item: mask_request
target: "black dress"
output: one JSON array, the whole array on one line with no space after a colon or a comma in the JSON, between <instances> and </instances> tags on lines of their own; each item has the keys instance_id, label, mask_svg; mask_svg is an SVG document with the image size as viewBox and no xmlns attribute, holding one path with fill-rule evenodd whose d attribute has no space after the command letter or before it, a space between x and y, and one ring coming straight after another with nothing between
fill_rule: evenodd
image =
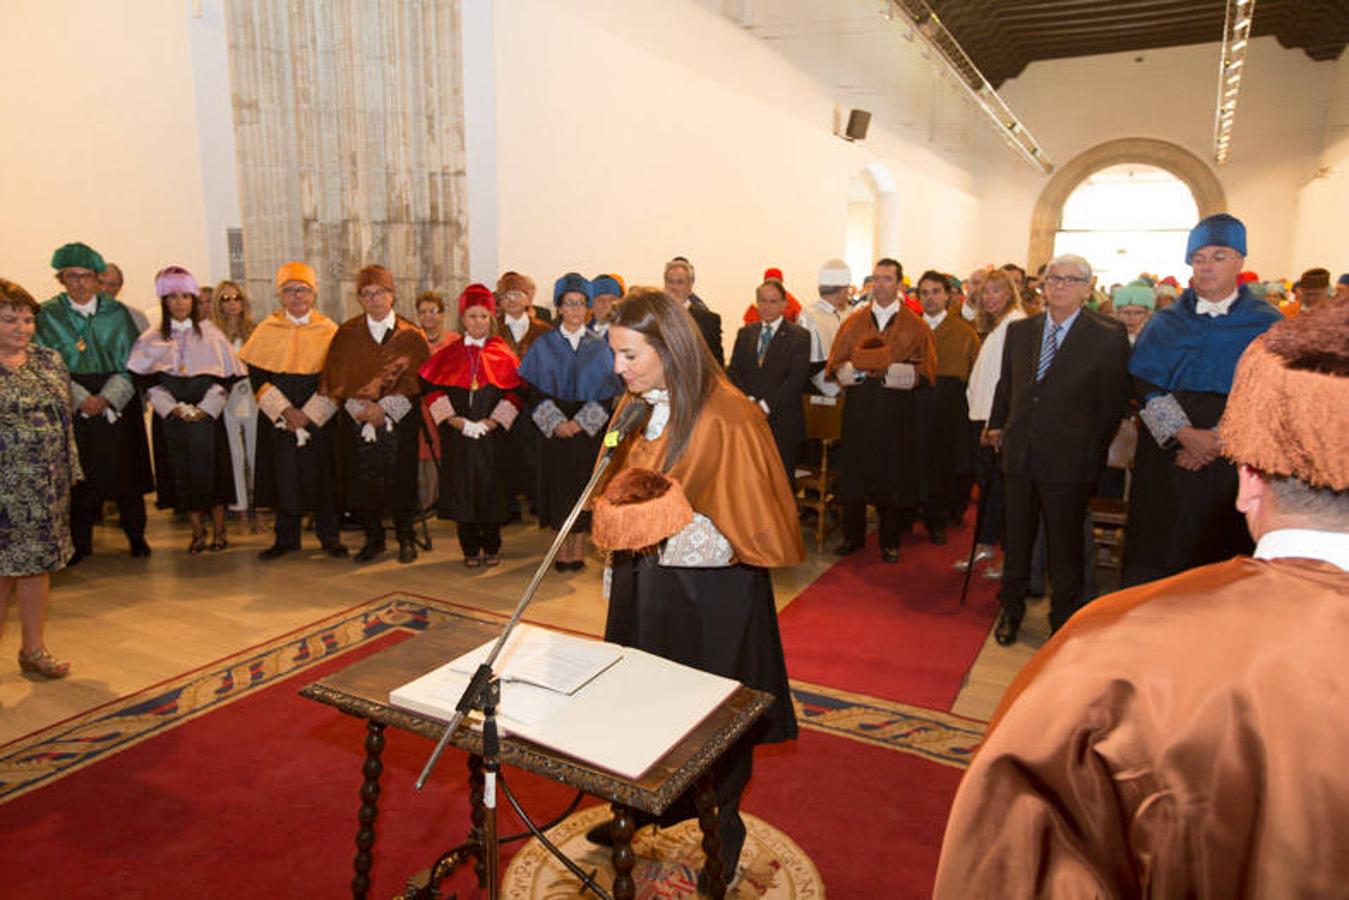
<instances>
[{"instance_id":1,"label":"black dress","mask_svg":"<svg viewBox=\"0 0 1349 900\"><path fill-rule=\"evenodd\" d=\"M588 482L602 446L604 430L600 429L593 437L583 429L569 438L540 436L539 484L538 489L538 513L540 524L555 529L560 529ZM569 421L588 402L596 402L608 412L612 412L613 401L567 401L546 396L541 399L550 399ZM586 510L579 515L571 533L584 533L590 530L591 514Z\"/></svg>"},{"instance_id":2,"label":"black dress","mask_svg":"<svg viewBox=\"0 0 1349 900\"><path fill-rule=\"evenodd\" d=\"M229 448L222 417L208 417L192 422L177 418L154 415L152 429L158 509L172 508L179 512L207 512L214 506L229 503L234 499L233 472ZM203 400L212 386L219 385L228 391L235 380L208 375L186 376L159 373L152 376L153 385L165 389L176 401L197 405Z\"/></svg>"},{"instance_id":3,"label":"black dress","mask_svg":"<svg viewBox=\"0 0 1349 900\"><path fill-rule=\"evenodd\" d=\"M439 517L462 523L502 523L508 518L508 433L500 428L494 428L478 439L467 438L446 421L439 425L443 453L440 468ZM428 390L442 389L459 416L475 422L488 419L497 406L506 396L506 391L489 383L475 390L462 387L428 386ZM519 428L522 419L517 417L514 426Z\"/></svg>"}]
</instances>

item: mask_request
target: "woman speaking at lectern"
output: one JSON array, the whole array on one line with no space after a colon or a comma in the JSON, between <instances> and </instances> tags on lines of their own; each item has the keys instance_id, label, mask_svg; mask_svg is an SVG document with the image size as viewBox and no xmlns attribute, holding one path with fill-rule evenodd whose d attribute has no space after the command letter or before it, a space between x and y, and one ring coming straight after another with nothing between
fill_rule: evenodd
<instances>
[{"instance_id":1,"label":"woman speaking at lectern","mask_svg":"<svg viewBox=\"0 0 1349 900\"><path fill-rule=\"evenodd\" d=\"M763 413L727 381L687 312L660 290L633 288L608 333L617 372L628 388L618 407L645 400L652 408L645 422L619 444L594 506L595 543L613 552L611 592L605 639L738 681L774 695L775 703L717 763L716 782L723 870L728 885L733 879L746 832L737 807L751 770L753 744L793 739L797 733L768 568L801 563L804 554L794 500ZM661 819L664 825L693 815L691 804L682 799ZM604 844L607 830L602 825L589 835Z\"/></svg>"}]
</instances>

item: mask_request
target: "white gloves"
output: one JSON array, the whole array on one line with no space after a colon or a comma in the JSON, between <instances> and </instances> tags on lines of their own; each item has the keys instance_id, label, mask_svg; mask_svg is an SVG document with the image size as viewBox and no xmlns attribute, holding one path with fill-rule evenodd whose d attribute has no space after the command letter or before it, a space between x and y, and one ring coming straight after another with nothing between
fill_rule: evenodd
<instances>
[{"instance_id":1,"label":"white gloves","mask_svg":"<svg viewBox=\"0 0 1349 900\"><path fill-rule=\"evenodd\" d=\"M484 422L466 422L461 430L462 434L466 437L475 440L480 438L486 434L489 430L488 425Z\"/></svg>"},{"instance_id":2,"label":"white gloves","mask_svg":"<svg viewBox=\"0 0 1349 900\"><path fill-rule=\"evenodd\" d=\"M845 362L837 368L835 375L835 379L840 386L847 387L852 386L861 380L854 366L849 362Z\"/></svg>"},{"instance_id":3,"label":"white gloves","mask_svg":"<svg viewBox=\"0 0 1349 900\"><path fill-rule=\"evenodd\" d=\"M912 389L916 383L916 369L912 364L902 363L892 363L887 368L883 384L887 388L902 390Z\"/></svg>"}]
</instances>

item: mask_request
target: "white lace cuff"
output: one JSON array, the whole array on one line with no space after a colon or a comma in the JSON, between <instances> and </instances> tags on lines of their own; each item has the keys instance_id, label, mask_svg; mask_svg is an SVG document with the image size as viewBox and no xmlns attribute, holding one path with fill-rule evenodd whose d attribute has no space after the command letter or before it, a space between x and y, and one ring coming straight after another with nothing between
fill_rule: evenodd
<instances>
[{"instance_id":1,"label":"white lace cuff","mask_svg":"<svg viewBox=\"0 0 1349 900\"><path fill-rule=\"evenodd\" d=\"M892 363L887 368L883 383L884 387L899 390L909 390L913 388L916 382L916 369L912 364L902 363Z\"/></svg>"},{"instance_id":2,"label":"white lace cuff","mask_svg":"<svg viewBox=\"0 0 1349 900\"><path fill-rule=\"evenodd\" d=\"M119 414L135 393L135 389L130 379L126 375L114 374L106 381L99 393L109 404L113 410Z\"/></svg>"},{"instance_id":3,"label":"white lace cuff","mask_svg":"<svg viewBox=\"0 0 1349 900\"><path fill-rule=\"evenodd\" d=\"M733 549L726 538L706 516L695 512L693 519L690 523L666 541L660 553L659 564L666 567L689 568L716 568L730 565L734 555Z\"/></svg>"},{"instance_id":4,"label":"white lace cuff","mask_svg":"<svg viewBox=\"0 0 1349 900\"><path fill-rule=\"evenodd\" d=\"M266 384L257 395L258 407L268 419L274 422L281 420L283 414L286 409L291 408L291 404L282 391L270 384Z\"/></svg>"},{"instance_id":5,"label":"white lace cuff","mask_svg":"<svg viewBox=\"0 0 1349 900\"><path fill-rule=\"evenodd\" d=\"M552 437L554 430L566 420L565 416L552 400L544 400L536 406L531 415L533 420L545 437Z\"/></svg>"},{"instance_id":6,"label":"white lace cuff","mask_svg":"<svg viewBox=\"0 0 1349 900\"><path fill-rule=\"evenodd\" d=\"M156 414L163 418L168 418L178 403L165 388L157 385L151 387L147 392L147 397Z\"/></svg>"},{"instance_id":7,"label":"white lace cuff","mask_svg":"<svg viewBox=\"0 0 1349 900\"><path fill-rule=\"evenodd\" d=\"M323 427L337 411L337 406L331 399L315 393L307 399L301 410L318 427Z\"/></svg>"},{"instance_id":8,"label":"white lace cuff","mask_svg":"<svg viewBox=\"0 0 1349 900\"><path fill-rule=\"evenodd\" d=\"M400 394L392 394L379 399L378 404L384 411L388 419L394 423L399 423L412 407L411 401L406 397Z\"/></svg>"},{"instance_id":9,"label":"white lace cuff","mask_svg":"<svg viewBox=\"0 0 1349 900\"><path fill-rule=\"evenodd\" d=\"M592 438L606 425L609 419L609 415L599 403L591 401L584 404L572 419Z\"/></svg>"},{"instance_id":10,"label":"white lace cuff","mask_svg":"<svg viewBox=\"0 0 1349 900\"><path fill-rule=\"evenodd\" d=\"M455 410L447 395L442 394L429 405L428 409L435 424L439 425L456 415Z\"/></svg>"},{"instance_id":11,"label":"white lace cuff","mask_svg":"<svg viewBox=\"0 0 1349 900\"><path fill-rule=\"evenodd\" d=\"M494 408L489 417L491 419L495 421L505 430L509 430L518 415L518 411L515 405L508 400L502 399Z\"/></svg>"},{"instance_id":12,"label":"white lace cuff","mask_svg":"<svg viewBox=\"0 0 1349 900\"><path fill-rule=\"evenodd\" d=\"M1166 446L1175 436L1180 429L1192 425L1186 413L1174 396L1170 394L1164 394L1151 398L1140 411L1140 417L1159 446Z\"/></svg>"},{"instance_id":13,"label":"white lace cuff","mask_svg":"<svg viewBox=\"0 0 1349 900\"><path fill-rule=\"evenodd\" d=\"M216 384L211 387L201 401L196 405L198 409L213 419L218 419L228 401L228 394L221 385Z\"/></svg>"},{"instance_id":14,"label":"white lace cuff","mask_svg":"<svg viewBox=\"0 0 1349 900\"><path fill-rule=\"evenodd\" d=\"M87 399L91 396L90 392L80 384L72 379L70 382L70 386L72 402L72 409L76 409Z\"/></svg>"},{"instance_id":15,"label":"white lace cuff","mask_svg":"<svg viewBox=\"0 0 1349 900\"><path fill-rule=\"evenodd\" d=\"M364 414L369 401L362 400L354 397L346 400L343 407L349 416L354 419L359 415Z\"/></svg>"}]
</instances>

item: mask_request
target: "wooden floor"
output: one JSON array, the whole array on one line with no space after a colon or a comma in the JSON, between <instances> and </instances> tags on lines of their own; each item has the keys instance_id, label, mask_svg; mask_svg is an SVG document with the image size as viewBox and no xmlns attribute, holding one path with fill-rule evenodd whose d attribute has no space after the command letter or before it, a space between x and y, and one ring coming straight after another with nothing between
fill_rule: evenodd
<instances>
[{"instance_id":1,"label":"wooden floor","mask_svg":"<svg viewBox=\"0 0 1349 900\"><path fill-rule=\"evenodd\" d=\"M270 523L261 522L261 532L249 534L247 523L231 522L231 546L221 553L188 556L189 529L166 513L152 511L147 537L155 552L149 560L129 558L121 531L102 525L95 531L95 555L54 577L46 637L51 650L72 662L72 676L60 682L37 682L20 675L15 660L19 643L18 621L10 621L0 642L0 744L249 647L389 591L405 591L499 612L511 612L551 541L551 533L520 523L504 529L503 565L493 570L464 569L452 523L430 521L434 549L411 565L400 565L391 554L364 566L322 555L312 534L305 535L307 550L265 564L255 555L271 543ZM998 647L989 637L952 711L980 720L989 717L1007 684L1047 635L1044 600L1030 605L1021 643L1011 648ZM601 596L601 567L593 561L581 573L548 573L528 614L531 619L598 635L602 632L606 605ZM807 537L808 559L800 566L772 573L780 610L835 561L832 556L811 551L812 539ZM359 534L349 533L343 538L354 551L360 544Z\"/></svg>"}]
</instances>

